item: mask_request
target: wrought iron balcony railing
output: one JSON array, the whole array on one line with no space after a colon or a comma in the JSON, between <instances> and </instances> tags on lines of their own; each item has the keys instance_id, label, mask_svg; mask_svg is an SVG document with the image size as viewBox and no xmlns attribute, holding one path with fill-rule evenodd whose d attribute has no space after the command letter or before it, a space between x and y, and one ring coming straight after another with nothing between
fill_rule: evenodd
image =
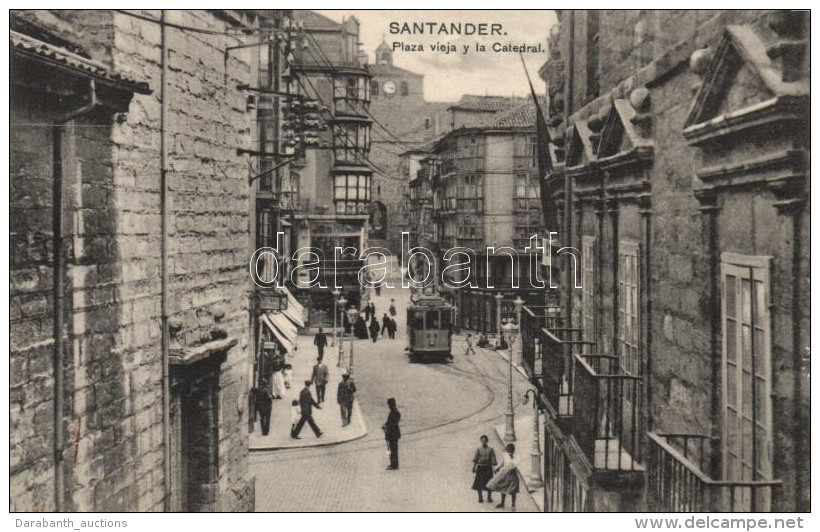
<instances>
[{"instance_id":1,"label":"wrought iron balcony railing","mask_svg":"<svg viewBox=\"0 0 820 532\"><path fill-rule=\"evenodd\" d=\"M562 418L573 417L576 403L574 395L575 377L574 355L591 355L596 349L597 345L593 342L580 340L581 330L576 328L556 327L545 327L540 330L539 337L541 347L542 365L541 369L543 392L550 406L557 417ZM556 324L562 324L567 321L551 315L546 321Z\"/></svg>"},{"instance_id":2,"label":"wrought iron balcony railing","mask_svg":"<svg viewBox=\"0 0 820 532\"><path fill-rule=\"evenodd\" d=\"M748 512L770 511L773 494L783 483L779 480L715 480L706 472L712 450L719 446L719 440L706 435L690 434L664 434L649 432L648 437L647 484L648 503L650 511L669 512Z\"/></svg>"},{"instance_id":3,"label":"wrought iron balcony railing","mask_svg":"<svg viewBox=\"0 0 820 532\"><path fill-rule=\"evenodd\" d=\"M626 471L642 471L640 405L642 398L642 387L643 381L641 377L627 374L622 370L617 357L606 355L587 355L575 354L574 359L575 372L572 392L574 407L573 435L579 446L595 469Z\"/></svg>"}]
</instances>

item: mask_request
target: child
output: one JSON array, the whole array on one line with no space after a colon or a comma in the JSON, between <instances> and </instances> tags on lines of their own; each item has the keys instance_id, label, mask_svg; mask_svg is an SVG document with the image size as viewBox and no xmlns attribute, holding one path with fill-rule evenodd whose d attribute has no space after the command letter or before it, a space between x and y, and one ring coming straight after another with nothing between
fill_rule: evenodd
<instances>
[{"instance_id":1,"label":"child","mask_svg":"<svg viewBox=\"0 0 820 532\"><path fill-rule=\"evenodd\" d=\"M283 372L284 380L284 384L286 389L291 389L292 368L292 364L285 364Z\"/></svg>"},{"instance_id":2,"label":"child","mask_svg":"<svg viewBox=\"0 0 820 532\"><path fill-rule=\"evenodd\" d=\"M291 418L291 436L294 437L295 429L299 420L301 416L301 411L298 400L294 399L291 404L292 404L290 416Z\"/></svg>"}]
</instances>

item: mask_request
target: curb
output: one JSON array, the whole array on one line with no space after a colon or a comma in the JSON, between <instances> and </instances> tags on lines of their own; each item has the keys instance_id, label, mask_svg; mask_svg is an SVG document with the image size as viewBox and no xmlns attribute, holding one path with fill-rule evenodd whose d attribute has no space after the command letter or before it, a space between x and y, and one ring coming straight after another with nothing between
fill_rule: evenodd
<instances>
[{"instance_id":1,"label":"curb","mask_svg":"<svg viewBox=\"0 0 820 532\"><path fill-rule=\"evenodd\" d=\"M355 417L358 417L359 427L358 431L354 432L348 437L332 440L324 440L318 439L307 442L296 440L289 444L283 445L275 445L249 446L249 452L256 452L278 450L287 450L325 447L355 441L364 438L368 433L359 405L358 400L355 400L353 407Z\"/></svg>"}]
</instances>

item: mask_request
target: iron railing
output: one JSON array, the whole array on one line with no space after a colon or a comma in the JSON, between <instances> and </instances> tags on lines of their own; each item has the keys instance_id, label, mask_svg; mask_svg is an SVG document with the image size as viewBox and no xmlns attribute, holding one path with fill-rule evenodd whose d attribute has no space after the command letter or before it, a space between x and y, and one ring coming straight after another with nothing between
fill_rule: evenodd
<instances>
[{"instance_id":1,"label":"iron railing","mask_svg":"<svg viewBox=\"0 0 820 532\"><path fill-rule=\"evenodd\" d=\"M716 480L706 473L704 465L709 463L712 450L720 441L709 436L694 434L664 434L649 432L648 439L647 490L649 509L653 511L666 512L745 512L770 511L774 491L783 484L780 480L735 481L731 480Z\"/></svg>"},{"instance_id":2,"label":"iron railing","mask_svg":"<svg viewBox=\"0 0 820 532\"><path fill-rule=\"evenodd\" d=\"M641 459L640 406L642 395L642 378L624 373L616 357L608 355L589 355L575 354L574 359L574 386L572 390L574 406L574 436L579 446L595 469L616 470L642 470Z\"/></svg>"},{"instance_id":3,"label":"iron railing","mask_svg":"<svg viewBox=\"0 0 820 532\"><path fill-rule=\"evenodd\" d=\"M540 330L539 337L541 347L542 367L541 371L543 391L551 407L558 417L573 417L576 401L574 394L575 378L574 355L588 355L593 353L597 346L592 342L580 340L582 330L574 328L558 327L551 328L545 327ZM554 323L562 323L562 320L547 319Z\"/></svg>"}]
</instances>

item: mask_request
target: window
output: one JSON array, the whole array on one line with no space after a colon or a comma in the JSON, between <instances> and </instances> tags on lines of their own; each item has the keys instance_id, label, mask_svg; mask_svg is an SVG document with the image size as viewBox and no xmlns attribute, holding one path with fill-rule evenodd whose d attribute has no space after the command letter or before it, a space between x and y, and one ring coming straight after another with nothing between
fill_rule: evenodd
<instances>
[{"instance_id":1,"label":"window","mask_svg":"<svg viewBox=\"0 0 820 532\"><path fill-rule=\"evenodd\" d=\"M333 123L333 145L335 161L339 162L355 164L362 164L369 151L370 145L370 125L362 122Z\"/></svg>"},{"instance_id":2,"label":"window","mask_svg":"<svg viewBox=\"0 0 820 532\"><path fill-rule=\"evenodd\" d=\"M639 244L630 242L620 242L619 249L618 291L619 297L619 333L620 355L621 365L624 370L633 375L641 375L641 365L639 343L639 268Z\"/></svg>"},{"instance_id":3,"label":"window","mask_svg":"<svg viewBox=\"0 0 820 532\"><path fill-rule=\"evenodd\" d=\"M370 176L363 174L343 174L334 176L334 197L337 214L369 214L370 202Z\"/></svg>"},{"instance_id":4,"label":"window","mask_svg":"<svg viewBox=\"0 0 820 532\"><path fill-rule=\"evenodd\" d=\"M400 95L403 96L408 96L409 92L408 84L405 80L400 83Z\"/></svg>"},{"instance_id":5,"label":"window","mask_svg":"<svg viewBox=\"0 0 820 532\"><path fill-rule=\"evenodd\" d=\"M600 29L600 24L599 11L595 10L587 10L587 52L586 56L587 94L587 99L591 99L599 96L600 84L600 67L599 63Z\"/></svg>"},{"instance_id":6,"label":"window","mask_svg":"<svg viewBox=\"0 0 820 532\"><path fill-rule=\"evenodd\" d=\"M347 114L364 115L369 105L371 85L367 77L361 76L349 75L341 76L333 77L333 87L334 109L336 113Z\"/></svg>"},{"instance_id":7,"label":"window","mask_svg":"<svg viewBox=\"0 0 820 532\"><path fill-rule=\"evenodd\" d=\"M379 95L379 81L375 80L371 80L371 95L375 97Z\"/></svg>"},{"instance_id":8,"label":"window","mask_svg":"<svg viewBox=\"0 0 820 532\"><path fill-rule=\"evenodd\" d=\"M724 425L723 449L725 478L732 481L748 481L770 479L772 475L771 337L770 320L768 306L769 276L769 258L744 256L725 252L722 257L721 272L723 289L722 302L722 326L723 332L722 361ZM755 495L744 489L736 511L766 511L770 509L769 490L755 490Z\"/></svg>"},{"instance_id":9,"label":"window","mask_svg":"<svg viewBox=\"0 0 820 532\"><path fill-rule=\"evenodd\" d=\"M581 315L583 334L584 339L590 341L596 341L595 328L595 236L582 236L581 262L582 276L581 311Z\"/></svg>"}]
</instances>

